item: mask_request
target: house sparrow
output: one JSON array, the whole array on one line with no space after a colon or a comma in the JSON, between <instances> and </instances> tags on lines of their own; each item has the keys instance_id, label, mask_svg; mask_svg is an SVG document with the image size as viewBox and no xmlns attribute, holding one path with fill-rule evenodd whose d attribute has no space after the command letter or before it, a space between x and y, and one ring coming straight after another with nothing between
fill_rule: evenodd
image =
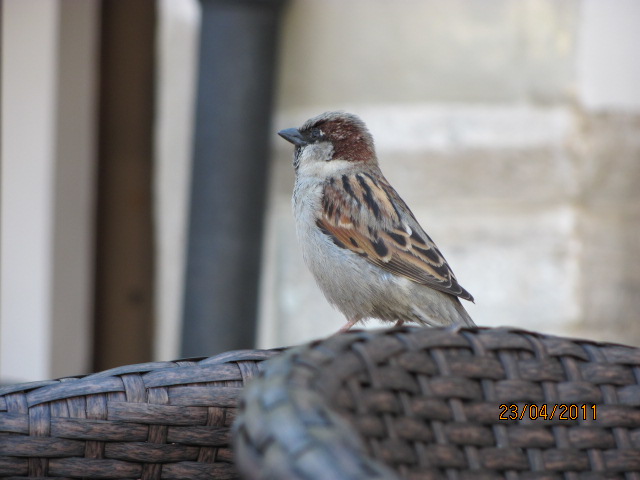
<instances>
[{"instance_id":1,"label":"house sparrow","mask_svg":"<svg viewBox=\"0 0 640 480\"><path fill-rule=\"evenodd\" d=\"M423 230L406 204L384 177L379 167L372 137L363 121L355 115L341 112L327 112L309 120L302 127L283 130L277 133L295 146L293 165L297 175L292 200L298 238L302 247L304 259L328 301L344 314L347 322L340 331L347 331L360 320L372 318L396 322L396 327L410 321L434 327L452 324L475 325L457 297L473 301L473 297L460 285L443 256L429 236Z\"/></svg>"}]
</instances>

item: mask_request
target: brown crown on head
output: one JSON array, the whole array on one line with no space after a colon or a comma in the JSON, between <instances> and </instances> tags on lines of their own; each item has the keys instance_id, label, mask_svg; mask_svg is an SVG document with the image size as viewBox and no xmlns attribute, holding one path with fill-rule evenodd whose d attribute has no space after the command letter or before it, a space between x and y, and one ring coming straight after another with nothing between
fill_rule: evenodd
<instances>
[{"instance_id":1,"label":"brown crown on head","mask_svg":"<svg viewBox=\"0 0 640 480\"><path fill-rule=\"evenodd\" d=\"M326 112L307 121L300 129L303 132L309 131L314 128L319 129L322 133L326 140L332 143L334 150L333 158L356 162L376 162L376 158L373 138L370 133L364 122L357 115L341 112Z\"/></svg>"}]
</instances>

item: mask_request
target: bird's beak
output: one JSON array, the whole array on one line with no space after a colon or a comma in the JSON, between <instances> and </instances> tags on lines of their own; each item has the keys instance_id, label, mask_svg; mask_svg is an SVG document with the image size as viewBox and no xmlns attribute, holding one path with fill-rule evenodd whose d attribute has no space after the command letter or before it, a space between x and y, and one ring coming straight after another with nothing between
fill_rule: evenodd
<instances>
[{"instance_id":1,"label":"bird's beak","mask_svg":"<svg viewBox=\"0 0 640 480\"><path fill-rule=\"evenodd\" d=\"M294 128L290 128L279 131L277 134L289 142L299 147L307 145L309 143L298 129Z\"/></svg>"}]
</instances>

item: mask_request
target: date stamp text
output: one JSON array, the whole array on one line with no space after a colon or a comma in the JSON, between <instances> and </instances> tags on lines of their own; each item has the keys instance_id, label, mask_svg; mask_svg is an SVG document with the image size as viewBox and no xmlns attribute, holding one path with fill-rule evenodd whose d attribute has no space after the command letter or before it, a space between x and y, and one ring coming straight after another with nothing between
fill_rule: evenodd
<instances>
[{"instance_id":1,"label":"date stamp text","mask_svg":"<svg viewBox=\"0 0 640 480\"><path fill-rule=\"evenodd\" d=\"M559 404L501 404L499 407L499 420L522 420L526 418L533 420L539 419L550 420L597 420L597 405Z\"/></svg>"}]
</instances>

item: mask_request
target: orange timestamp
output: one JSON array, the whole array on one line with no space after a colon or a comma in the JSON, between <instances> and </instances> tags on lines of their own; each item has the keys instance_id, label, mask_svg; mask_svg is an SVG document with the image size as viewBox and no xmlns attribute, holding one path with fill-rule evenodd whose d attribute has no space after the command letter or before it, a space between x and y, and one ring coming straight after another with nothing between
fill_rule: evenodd
<instances>
[{"instance_id":1,"label":"orange timestamp","mask_svg":"<svg viewBox=\"0 0 640 480\"><path fill-rule=\"evenodd\" d=\"M551 420L555 419L562 420L597 420L597 406L584 404L580 405L574 404L525 404L521 405L515 404L501 404L499 407L499 420L522 420L525 418L532 420L540 419Z\"/></svg>"}]
</instances>

